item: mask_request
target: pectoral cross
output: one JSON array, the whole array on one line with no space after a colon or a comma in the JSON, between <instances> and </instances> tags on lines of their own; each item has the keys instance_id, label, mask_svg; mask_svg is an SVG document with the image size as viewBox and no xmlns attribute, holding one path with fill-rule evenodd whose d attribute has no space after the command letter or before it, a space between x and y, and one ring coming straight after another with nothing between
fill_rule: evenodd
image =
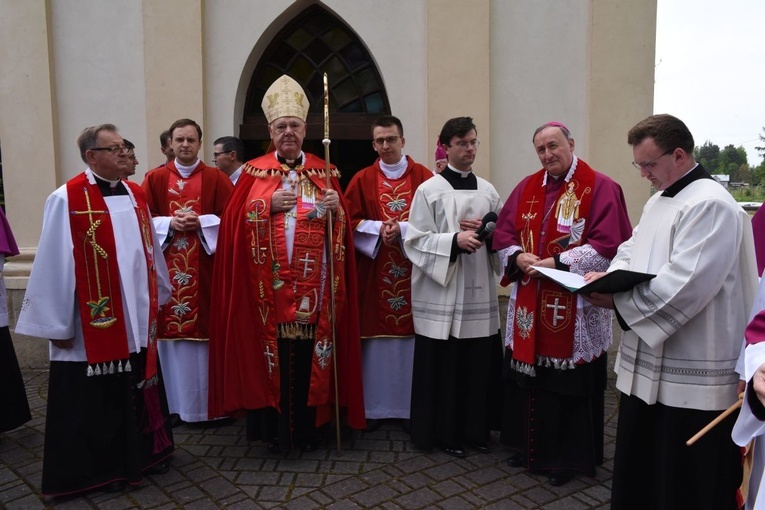
<instances>
[{"instance_id":1,"label":"pectoral cross","mask_svg":"<svg viewBox=\"0 0 765 510\"><path fill-rule=\"evenodd\" d=\"M566 310L566 306L559 304L560 300L557 296L554 300L553 304L546 304L546 309L553 309L553 326L557 326L559 318L561 320L565 319L565 316L558 315L559 310Z\"/></svg>"}]
</instances>

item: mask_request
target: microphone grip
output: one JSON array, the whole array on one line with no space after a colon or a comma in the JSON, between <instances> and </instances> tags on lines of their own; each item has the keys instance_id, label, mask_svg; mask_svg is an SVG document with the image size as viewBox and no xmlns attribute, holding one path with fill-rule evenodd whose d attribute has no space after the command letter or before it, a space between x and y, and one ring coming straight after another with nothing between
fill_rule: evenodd
<instances>
[{"instance_id":1,"label":"microphone grip","mask_svg":"<svg viewBox=\"0 0 765 510\"><path fill-rule=\"evenodd\" d=\"M496 226L495 222L492 221L487 223L480 228L476 231L477 239L482 242L495 230Z\"/></svg>"}]
</instances>

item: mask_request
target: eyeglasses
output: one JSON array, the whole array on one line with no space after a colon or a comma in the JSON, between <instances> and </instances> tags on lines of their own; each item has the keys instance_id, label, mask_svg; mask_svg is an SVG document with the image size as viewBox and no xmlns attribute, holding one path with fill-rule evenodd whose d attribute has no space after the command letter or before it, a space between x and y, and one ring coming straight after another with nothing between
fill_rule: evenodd
<instances>
[{"instance_id":1,"label":"eyeglasses","mask_svg":"<svg viewBox=\"0 0 765 510\"><path fill-rule=\"evenodd\" d=\"M217 159L220 155L225 154L227 154L233 152L233 150L227 150L229 151L214 152L213 155L213 159Z\"/></svg>"},{"instance_id":2,"label":"eyeglasses","mask_svg":"<svg viewBox=\"0 0 765 510\"><path fill-rule=\"evenodd\" d=\"M106 151L110 152L114 155L117 155L121 153L129 154L133 152L133 148L131 148L124 146L114 146L110 147L97 147L89 149L95 151Z\"/></svg>"},{"instance_id":3,"label":"eyeglasses","mask_svg":"<svg viewBox=\"0 0 765 510\"><path fill-rule=\"evenodd\" d=\"M653 160L645 163L638 163L634 161L630 163L637 169L649 171L657 165L657 161L661 158L674 152L674 149L665 152Z\"/></svg>"},{"instance_id":4,"label":"eyeglasses","mask_svg":"<svg viewBox=\"0 0 765 510\"><path fill-rule=\"evenodd\" d=\"M466 150L469 148L467 147L472 147L476 149L480 146L480 141L476 139L469 142L462 141L454 143L455 144L450 144L450 146L454 145L455 146L462 150Z\"/></svg>"},{"instance_id":5,"label":"eyeglasses","mask_svg":"<svg viewBox=\"0 0 765 510\"><path fill-rule=\"evenodd\" d=\"M374 139L373 142L376 146L381 147L386 143L389 145L392 145L398 141L400 137L398 136L390 136L386 137L382 137Z\"/></svg>"}]
</instances>

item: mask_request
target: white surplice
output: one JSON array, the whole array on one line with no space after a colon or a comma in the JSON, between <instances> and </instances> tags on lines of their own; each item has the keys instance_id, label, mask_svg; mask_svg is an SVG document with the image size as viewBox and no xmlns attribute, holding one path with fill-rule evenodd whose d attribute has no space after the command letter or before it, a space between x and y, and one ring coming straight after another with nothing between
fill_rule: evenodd
<instances>
[{"instance_id":1,"label":"white surplice","mask_svg":"<svg viewBox=\"0 0 765 510\"><path fill-rule=\"evenodd\" d=\"M497 192L489 182L477 177L478 190L457 190L439 174L421 184L416 191L410 214L407 235L404 245L407 257L413 262L412 285L412 309L416 334L435 339L447 340L450 336L457 338L485 338L498 333L499 325L497 290L497 278L501 267L497 253L487 253L486 244L470 256L460 255L454 263L450 261L453 239L460 230L459 221L463 219L483 218L490 211L499 213L503 204Z\"/></svg>"},{"instance_id":2,"label":"white surplice","mask_svg":"<svg viewBox=\"0 0 765 510\"><path fill-rule=\"evenodd\" d=\"M42 234L15 331L21 334L48 339L64 340L73 338L72 349L62 349L50 344L50 361L80 362L87 361L75 288L75 269L66 184L50 194L45 204ZM148 274L140 229L135 210L135 200L129 187L127 195L104 197L109 211L114 233L129 351L134 353L147 346L149 323L149 305ZM159 243L152 227L154 242L160 304L166 303L170 296L170 284L164 259L159 251ZM90 169L85 170L91 182L95 182Z\"/></svg>"},{"instance_id":3,"label":"white surplice","mask_svg":"<svg viewBox=\"0 0 765 510\"><path fill-rule=\"evenodd\" d=\"M673 407L702 410L724 410L736 400L736 366L744 331L756 291L757 279L751 224L748 216L720 184L711 179L699 179L689 184L672 197L655 194L645 205L639 226L634 229L632 237L622 245L608 270L624 269L655 274L657 278L614 296L615 307L631 330L623 333L616 362L617 388L622 392L636 396L651 405L657 402Z\"/></svg>"}]
</instances>

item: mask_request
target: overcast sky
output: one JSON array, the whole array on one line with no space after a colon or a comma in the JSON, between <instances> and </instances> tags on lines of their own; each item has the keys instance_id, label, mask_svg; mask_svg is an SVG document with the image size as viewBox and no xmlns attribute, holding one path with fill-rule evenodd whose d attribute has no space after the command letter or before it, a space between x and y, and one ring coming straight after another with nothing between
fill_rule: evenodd
<instances>
[{"instance_id":1,"label":"overcast sky","mask_svg":"<svg viewBox=\"0 0 765 510\"><path fill-rule=\"evenodd\" d=\"M761 144L758 137L765 125L765 37L765 0L658 0L655 87L654 113L672 113L688 125L698 146L709 140L723 148L727 144L742 146L747 150L749 164L756 167L763 159L753 148Z\"/></svg>"}]
</instances>

